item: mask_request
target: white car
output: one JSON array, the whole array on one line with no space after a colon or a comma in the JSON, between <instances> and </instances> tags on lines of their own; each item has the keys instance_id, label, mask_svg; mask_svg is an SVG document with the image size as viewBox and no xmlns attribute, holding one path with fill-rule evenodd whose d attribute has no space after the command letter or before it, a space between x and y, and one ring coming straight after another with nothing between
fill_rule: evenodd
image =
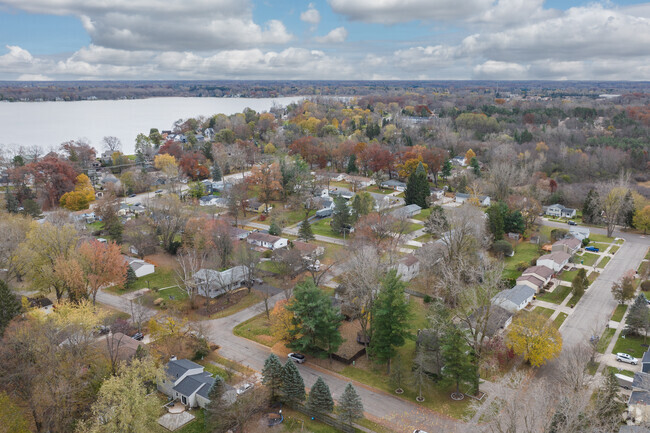
<instances>
[{"instance_id":1,"label":"white car","mask_svg":"<svg viewBox=\"0 0 650 433\"><path fill-rule=\"evenodd\" d=\"M301 364L305 362L305 356L299 353L289 353L288 355L288 359L291 360L295 361L296 363Z\"/></svg>"},{"instance_id":2,"label":"white car","mask_svg":"<svg viewBox=\"0 0 650 433\"><path fill-rule=\"evenodd\" d=\"M412 432L415 433L427 433L426 431L418 429L416 429Z\"/></svg>"},{"instance_id":3,"label":"white car","mask_svg":"<svg viewBox=\"0 0 650 433\"><path fill-rule=\"evenodd\" d=\"M237 395L241 395L250 390L254 387L254 384L252 383L245 383L238 387L236 391Z\"/></svg>"},{"instance_id":4,"label":"white car","mask_svg":"<svg viewBox=\"0 0 650 433\"><path fill-rule=\"evenodd\" d=\"M620 362L622 362L629 363L633 365L637 365L638 361L637 358L631 356L631 355L624 353L617 353L616 356L616 360Z\"/></svg>"}]
</instances>

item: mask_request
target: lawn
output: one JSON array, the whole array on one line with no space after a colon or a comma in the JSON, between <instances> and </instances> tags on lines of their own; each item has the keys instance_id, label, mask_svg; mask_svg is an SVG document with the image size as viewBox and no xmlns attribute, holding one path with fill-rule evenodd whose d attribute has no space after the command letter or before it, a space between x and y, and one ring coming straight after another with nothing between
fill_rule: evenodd
<instances>
[{"instance_id":1,"label":"lawn","mask_svg":"<svg viewBox=\"0 0 650 433\"><path fill-rule=\"evenodd\" d=\"M518 271L517 267L520 262L525 262L529 265L533 259L537 259L540 255L539 246L528 242L524 242L516 246L515 253L512 257L507 257L504 259L505 263L504 273L503 274L504 278L517 278L521 275L522 271Z\"/></svg>"},{"instance_id":2,"label":"lawn","mask_svg":"<svg viewBox=\"0 0 650 433\"><path fill-rule=\"evenodd\" d=\"M616 253L620 248L620 246L618 245L614 245L614 247L613 245L609 251L610 254L616 254Z\"/></svg>"},{"instance_id":3,"label":"lawn","mask_svg":"<svg viewBox=\"0 0 650 433\"><path fill-rule=\"evenodd\" d=\"M304 220L305 216L305 211L301 209L280 209L283 205L279 203L273 203L274 209L271 210L270 215L267 219L261 223L266 224L270 224L271 220L275 219L280 225L284 227L288 227L298 223ZM316 212L316 210L310 210L309 215L311 218Z\"/></svg>"},{"instance_id":4,"label":"lawn","mask_svg":"<svg viewBox=\"0 0 650 433\"><path fill-rule=\"evenodd\" d=\"M538 295L537 299L544 301L560 305L562 302L571 291L571 287L565 286L557 286L553 292L547 292L543 294Z\"/></svg>"},{"instance_id":5,"label":"lawn","mask_svg":"<svg viewBox=\"0 0 650 433\"><path fill-rule=\"evenodd\" d=\"M263 300L263 295L258 292L254 290L247 294L235 304L216 313L211 315L209 319L216 319L224 317L229 316L254 305Z\"/></svg>"},{"instance_id":6,"label":"lawn","mask_svg":"<svg viewBox=\"0 0 650 433\"><path fill-rule=\"evenodd\" d=\"M566 305L570 306L572 305L575 307L578 303L582 296L582 295L579 296L573 295L569 300Z\"/></svg>"},{"instance_id":7,"label":"lawn","mask_svg":"<svg viewBox=\"0 0 650 433\"><path fill-rule=\"evenodd\" d=\"M420 236L414 239L415 241L423 243L429 242L433 240L433 236L432 235L427 233L427 234Z\"/></svg>"},{"instance_id":8,"label":"lawn","mask_svg":"<svg viewBox=\"0 0 650 433\"><path fill-rule=\"evenodd\" d=\"M568 314L563 312L560 312L556 318L554 319L554 323L557 328L559 329L565 320L568 316Z\"/></svg>"},{"instance_id":9,"label":"lawn","mask_svg":"<svg viewBox=\"0 0 650 433\"><path fill-rule=\"evenodd\" d=\"M575 277L578 273L578 270L574 270L570 271L563 271L561 275L561 280L564 281L568 282L572 282Z\"/></svg>"},{"instance_id":10,"label":"lawn","mask_svg":"<svg viewBox=\"0 0 650 433\"><path fill-rule=\"evenodd\" d=\"M612 372L615 374L619 374L630 377L634 377L635 373L631 371L610 366L607 366L607 370Z\"/></svg>"},{"instance_id":11,"label":"lawn","mask_svg":"<svg viewBox=\"0 0 650 433\"><path fill-rule=\"evenodd\" d=\"M188 298L188 294L177 286L173 287L163 290L159 291L155 297L158 298L162 298L167 301L168 300L182 300Z\"/></svg>"},{"instance_id":12,"label":"lawn","mask_svg":"<svg viewBox=\"0 0 650 433\"><path fill-rule=\"evenodd\" d=\"M602 251L606 250L607 248L611 244L599 242L590 242L589 245L600 249Z\"/></svg>"},{"instance_id":13,"label":"lawn","mask_svg":"<svg viewBox=\"0 0 650 433\"><path fill-rule=\"evenodd\" d=\"M647 251L645 258L646 260L650 260L650 249L648 249L648 253Z\"/></svg>"},{"instance_id":14,"label":"lawn","mask_svg":"<svg viewBox=\"0 0 650 433\"><path fill-rule=\"evenodd\" d=\"M608 263L611 259L611 257L607 256L606 256L599 262L597 267L600 268L604 268Z\"/></svg>"},{"instance_id":15,"label":"lawn","mask_svg":"<svg viewBox=\"0 0 650 433\"><path fill-rule=\"evenodd\" d=\"M278 338L272 335L269 321L267 320L266 313L262 313L236 326L233 331L234 334L241 337L246 338L264 345L271 347L276 344L279 340Z\"/></svg>"},{"instance_id":16,"label":"lawn","mask_svg":"<svg viewBox=\"0 0 650 433\"><path fill-rule=\"evenodd\" d=\"M648 342L644 343L644 337L640 336L632 335L623 336L621 335L616 342L615 347L614 345L613 353L623 352L631 355L638 358L642 357L644 353L648 348Z\"/></svg>"},{"instance_id":17,"label":"lawn","mask_svg":"<svg viewBox=\"0 0 650 433\"><path fill-rule=\"evenodd\" d=\"M593 266L596 261L600 256L600 255L593 253L585 252L582 256L578 256L577 261L582 264L586 266Z\"/></svg>"},{"instance_id":18,"label":"lawn","mask_svg":"<svg viewBox=\"0 0 650 433\"><path fill-rule=\"evenodd\" d=\"M369 192L383 194L387 194L385 195L395 192L391 189L385 188L381 188L376 185L371 185L364 190L367 192Z\"/></svg>"},{"instance_id":19,"label":"lawn","mask_svg":"<svg viewBox=\"0 0 650 433\"><path fill-rule=\"evenodd\" d=\"M193 421L186 425L176 431L176 433L206 433L205 420L205 410L197 410L192 413L196 417ZM167 430L161 426L160 429L162 431L167 432Z\"/></svg>"},{"instance_id":20,"label":"lawn","mask_svg":"<svg viewBox=\"0 0 650 433\"><path fill-rule=\"evenodd\" d=\"M104 224L102 221L96 221L90 224L87 224L87 228L91 233L97 231L103 230Z\"/></svg>"},{"instance_id":21,"label":"lawn","mask_svg":"<svg viewBox=\"0 0 650 433\"><path fill-rule=\"evenodd\" d=\"M405 228L404 233L404 234L408 234L420 229L424 228L423 227L421 224L412 223L408 223L410 224Z\"/></svg>"},{"instance_id":22,"label":"lawn","mask_svg":"<svg viewBox=\"0 0 650 433\"><path fill-rule=\"evenodd\" d=\"M627 309L627 304L619 304L614 311L611 318L612 321L619 322L621 321Z\"/></svg>"},{"instance_id":23,"label":"lawn","mask_svg":"<svg viewBox=\"0 0 650 433\"><path fill-rule=\"evenodd\" d=\"M596 234L590 234L589 239L593 242L599 242L610 243L614 242L614 238L612 237L607 237L606 235Z\"/></svg>"},{"instance_id":24,"label":"lawn","mask_svg":"<svg viewBox=\"0 0 650 433\"><path fill-rule=\"evenodd\" d=\"M412 218L420 221L424 221L428 218L431 213L431 208L427 208L429 209L424 209L418 214Z\"/></svg>"},{"instance_id":25,"label":"lawn","mask_svg":"<svg viewBox=\"0 0 650 433\"><path fill-rule=\"evenodd\" d=\"M611 341L611 340L617 330L613 328L607 328L603 333L600 338L596 346L597 352L604 354Z\"/></svg>"},{"instance_id":26,"label":"lawn","mask_svg":"<svg viewBox=\"0 0 650 433\"><path fill-rule=\"evenodd\" d=\"M136 279L136 280L129 289L124 289L120 286L113 286L105 289L110 292L119 295L132 292L144 288L157 289L169 287L177 285L176 279L177 275L173 269L158 266L154 273Z\"/></svg>"},{"instance_id":27,"label":"lawn","mask_svg":"<svg viewBox=\"0 0 650 433\"><path fill-rule=\"evenodd\" d=\"M549 308L537 306L538 307L535 307L533 311L544 316L548 318L556 311L554 310Z\"/></svg>"},{"instance_id":28,"label":"lawn","mask_svg":"<svg viewBox=\"0 0 650 433\"><path fill-rule=\"evenodd\" d=\"M330 226L330 223L332 219L331 217L329 218L324 218L312 223L311 225L313 233L318 235L325 236L342 239L344 237L338 233L333 231Z\"/></svg>"}]
</instances>

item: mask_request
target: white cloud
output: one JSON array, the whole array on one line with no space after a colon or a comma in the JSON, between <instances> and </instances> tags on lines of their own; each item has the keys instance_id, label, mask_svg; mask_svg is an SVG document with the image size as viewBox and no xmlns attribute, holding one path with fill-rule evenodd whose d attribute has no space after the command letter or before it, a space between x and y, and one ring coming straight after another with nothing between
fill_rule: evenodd
<instances>
[{"instance_id":1,"label":"white cloud","mask_svg":"<svg viewBox=\"0 0 650 433\"><path fill-rule=\"evenodd\" d=\"M320 12L315 8L313 3L309 3L308 9L300 14L300 18L303 22L310 23L312 31L316 29L321 20Z\"/></svg>"},{"instance_id":2,"label":"white cloud","mask_svg":"<svg viewBox=\"0 0 650 433\"><path fill-rule=\"evenodd\" d=\"M117 0L108 2L103 0L1 0L3 4L34 13L78 16L94 44L117 49L144 50L179 50L207 51L229 48L244 48L263 45L284 44L291 41L292 37L281 21L271 20L262 26L253 21L249 0L192 0L174 1L152 0Z\"/></svg>"},{"instance_id":3,"label":"white cloud","mask_svg":"<svg viewBox=\"0 0 650 433\"><path fill-rule=\"evenodd\" d=\"M327 35L320 37L315 38L316 42L323 43L341 43L346 40L348 35L348 31L343 27L339 27L330 31Z\"/></svg>"},{"instance_id":4,"label":"white cloud","mask_svg":"<svg viewBox=\"0 0 650 433\"><path fill-rule=\"evenodd\" d=\"M512 80L523 79L527 78L528 66L510 62L502 62L489 60L482 64L476 65L473 69L473 74L475 78L482 79L491 79Z\"/></svg>"},{"instance_id":5,"label":"white cloud","mask_svg":"<svg viewBox=\"0 0 650 433\"><path fill-rule=\"evenodd\" d=\"M49 81L53 80L49 77L41 74L21 74L17 79L17 81Z\"/></svg>"}]
</instances>

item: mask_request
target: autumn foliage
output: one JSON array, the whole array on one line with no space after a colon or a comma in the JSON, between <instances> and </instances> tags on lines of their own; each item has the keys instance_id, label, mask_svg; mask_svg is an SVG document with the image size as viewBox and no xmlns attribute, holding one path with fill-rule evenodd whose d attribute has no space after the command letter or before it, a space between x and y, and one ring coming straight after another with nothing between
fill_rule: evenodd
<instances>
[{"instance_id":1,"label":"autumn foliage","mask_svg":"<svg viewBox=\"0 0 650 433\"><path fill-rule=\"evenodd\" d=\"M514 351L515 354L521 356L533 366L538 367L555 358L559 355L562 349L562 338L560 333L553 323L544 316L540 314L532 312L528 312L515 318L509 328L507 336L507 346Z\"/></svg>"},{"instance_id":2,"label":"autumn foliage","mask_svg":"<svg viewBox=\"0 0 650 433\"><path fill-rule=\"evenodd\" d=\"M88 208L90 203L95 200L95 191L87 175L81 173L76 179L75 190L65 193L60 200L60 205L71 211L76 211Z\"/></svg>"}]
</instances>

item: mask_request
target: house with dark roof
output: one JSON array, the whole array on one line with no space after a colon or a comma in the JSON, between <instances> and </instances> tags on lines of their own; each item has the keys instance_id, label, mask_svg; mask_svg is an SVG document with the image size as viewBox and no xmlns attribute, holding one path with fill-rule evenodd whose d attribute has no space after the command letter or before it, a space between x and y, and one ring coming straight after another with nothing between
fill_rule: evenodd
<instances>
[{"instance_id":1,"label":"house with dark roof","mask_svg":"<svg viewBox=\"0 0 650 433\"><path fill-rule=\"evenodd\" d=\"M557 217L572 218L576 216L576 210L572 208L568 208L560 204L552 204L554 205L547 206L545 210L545 214L551 216Z\"/></svg>"},{"instance_id":2,"label":"house with dark roof","mask_svg":"<svg viewBox=\"0 0 650 433\"><path fill-rule=\"evenodd\" d=\"M247 238L247 243L260 247L273 250L286 247L288 244L288 239L277 236L271 235L266 233L256 232L252 232Z\"/></svg>"},{"instance_id":3,"label":"house with dark roof","mask_svg":"<svg viewBox=\"0 0 650 433\"><path fill-rule=\"evenodd\" d=\"M632 392L628 400L628 412L631 419L632 417L634 424L643 424L650 421L650 392L646 389L634 389Z\"/></svg>"},{"instance_id":4,"label":"house with dark roof","mask_svg":"<svg viewBox=\"0 0 650 433\"><path fill-rule=\"evenodd\" d=\"M390 214L395 218L411 218L416 215L420 213L422 209L419 205L415 204L411 204L394 210Z\"/></svg>"},{"instance_id":5,"label":"house with dark roof","mask_svg":"<svg viewBox=\"0 0 650 433\"><path fill-rule=\"evenodd\" d=\"M524 285L528 286L532 288L537 292L543 288L545 284L543 280L534 275L523 275L516 279L516 285Z\"/></svg>"},{"instance_id":6,"label":"house with dark roof","mask_svg":"<svg viewBox=\"0 0 650 433\"><path fill-rule=\"evenodd\" d=\"M313 199L313 203L316 207L316 217L323 218L331 216L333 212L335 206L333 200L328 197L321 197Z\"/></svg>"},{"instance_id":7,"label":"house with dark roof","mask_svg":"<svg viewBox=\"0 0 650 433\"><path fill-rule=\"evenodd\" d=\"M641 361L642 367L642 372L646 373L650 373L650 350L649 350L644 353Z\"/></svg>"},{"instance_id":8,"label":"house with dark roof","mask_svg":"<svg viewBox=\"0 0 650 433\"><path fill-rule=\"evenodd\" d=\"M568 254L573 255L579 250L582 245L581 241L575 238L565 238L560 240L559 240L552 245L552 252L562 251Z\"/></svg>"},{"instance_id":9,"label":"house with dark roof","mask_svg":"<svg viewBox=\"0 0 650 433\"><path fill-rule=\"evenodd\" d=\"M473 328L485 326L485 336L491 338L503 330L504 330L511 324L514 314L506 309L498 305L491 305L488 310L487 306L481 307L472 313L469 318Z\"/></svg>"},{"instance_id":10,"label":"house with dark roof","mask_svg":"<svg viewBox=\"0 0 650 433\"><path fill-rule=\"evenodd\" d=\"M407 184L398 180L392 179L384 181L383 180L380 184L381 188L385 188L395 190L393 191L398 191L402 192L406 190L406 188Z\"/></svg>"},{"instance_id":11,"label":"house with dark roof","mask_svg":"<svg viewBox=\"0 0 650 433\"><path fill-rule=\"evenodd\" d=\"M525 285L517 285L514 287L500 292L492 298L492 304L499 306L513 313L521 310L527 306L533 299L536 292L535 289Z\"/></svg>"},{"instance_id":12,"label":"house with dark roof","mask_svg":"<svg viewBox=\"0 0 650 433\"><path fill-rule=\"evenodd\" d=\"M206 297L214 298L243 286L249 274L245 266L236 266L223 271L219 271L211 269L201 269L195 273L193 277L199 294Z\"/></svg>"},{"instance_id":13,"label":"house with dark roof","mask_svg":"<svg viewBox=\"0 0 650 433\"><path fill-rule=\"evenodd\" d=\"M569 235L570 235L577 239L581 241L590 237L590 230L588 227L584 227L570 226L569 231Z\"/></svg>"},{"instance_id":14,"label":"house with dark roof","mask_svg":"<svg viewBox=\"0 0 650 433\"><path fill-rule=\"evenodd\" d=\"M174 400L179 400L190 408L199 406L204 408L209 401L208 396L210 388L214 383L215 379L211 377L210 373L204 371L204 367L186 359L173 359L168 362L165 368L166 377L161 380L157 385L158 390Z\"/></svg>"},{"instance_id":15,"label":"house with dark roof","mask_svg":"<svg viewBox=\"0 0 650 433\"><path fill-rule=\"evenodd\" d=\"M234 241L237 240L242 240L246 239L249 235L250 231L243 229L237 227L229 226L228 230L230 239Z\"/></svg>"},{"instance_id":16,"label":"house with dark roof","mask_svg":"<svg viewBox=\"0 0 650 433\"><path fill-rule=\"evenodd\" d=\"M543 281L544 285L549 283L554 273L552 269L545 266L531 266L525 270L522 274L522 276L526 276L531 275L536 277Z\"/></svg>"}]
</instances>

